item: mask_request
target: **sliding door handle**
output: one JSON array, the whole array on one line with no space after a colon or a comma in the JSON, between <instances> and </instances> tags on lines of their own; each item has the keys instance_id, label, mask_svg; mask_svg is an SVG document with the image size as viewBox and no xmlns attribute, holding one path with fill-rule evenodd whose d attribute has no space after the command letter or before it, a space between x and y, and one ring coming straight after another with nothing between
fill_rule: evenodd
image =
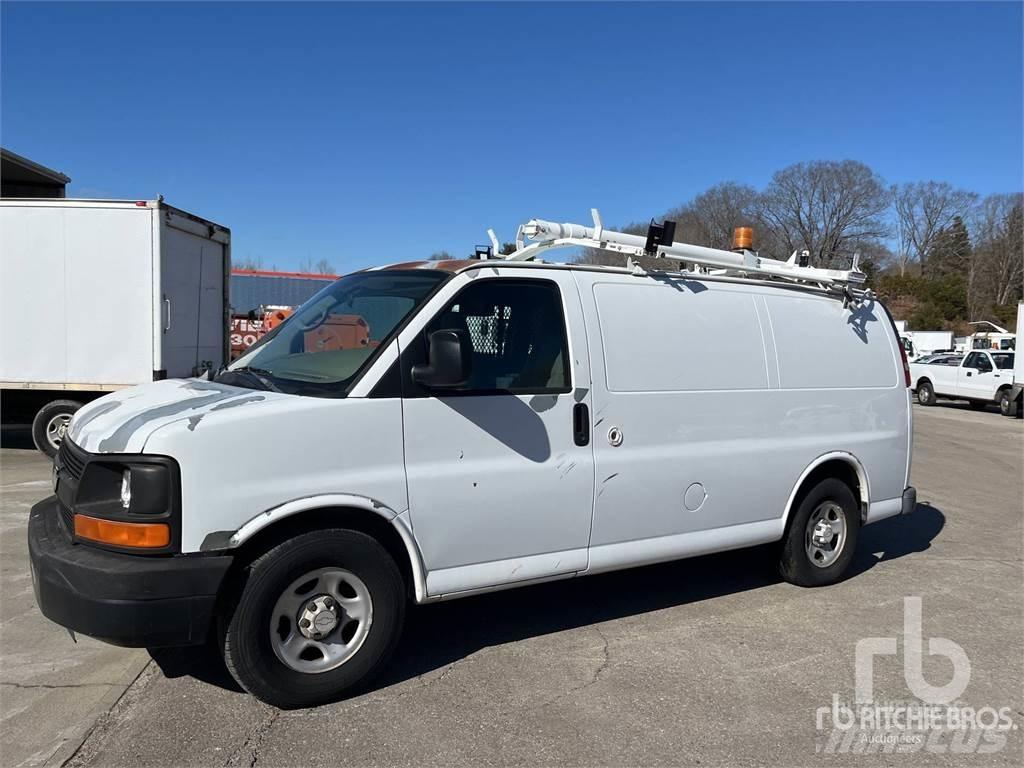
<instances>
[{"instance_id":1,"label":"sliding door handle","mask_svg":"<svg viewBox=\"0 0 1024 768\"><path fill-rule=\"evenodd\" d=\"M587 405L583 403L578 403L574 405L573 414L573 425L574 441L577 446L585 446L589 444L590 438L590 434L589 411Z\"/></svg>"}]
</instances>

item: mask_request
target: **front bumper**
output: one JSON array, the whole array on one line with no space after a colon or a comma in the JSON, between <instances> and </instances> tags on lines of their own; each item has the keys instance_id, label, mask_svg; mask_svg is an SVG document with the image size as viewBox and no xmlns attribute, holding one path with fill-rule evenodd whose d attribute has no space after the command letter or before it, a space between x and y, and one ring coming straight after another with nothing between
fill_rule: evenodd
<instances>
[{"instance_id":1,"label":"front bumper","mask_svg":"<svg viewBox=\"0 0 1024 768\"><path fill-rule=\"evenodd\" d=\"M182 646L202 643L208 637L219 589L232 560L230 556L179 555L158 557L112 552L73 542L60 521L60 504L56 497L51 497L32 507L29 520L28 540L33 583L37 602L47 618L69 629L118 645L134 647Z\"/></svg>"}]
</instances>

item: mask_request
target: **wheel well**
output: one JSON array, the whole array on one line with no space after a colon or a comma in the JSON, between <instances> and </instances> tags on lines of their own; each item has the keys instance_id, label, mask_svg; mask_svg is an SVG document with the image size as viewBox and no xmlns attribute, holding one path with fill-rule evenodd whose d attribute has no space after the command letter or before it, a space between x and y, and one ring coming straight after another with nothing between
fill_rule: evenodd
<instances>
[{"instance_id":1,"label":"wheel well","mask_svg":"<svg viewBox=\"0 0 1024 768\"><path fill-rule=\"evenodd\" d=\"M998 387L996 392L997 396L1004 391L1008 391L1012 388L1012 384L1004 384Z\"/></svg>"},{"instance_id":2,"label":"wheel well","mask_svg":"<svg viewBox=\"0 0 1024 768\"><path fill-rule=\"evenodd\" d=\"M395 529L393 524L380 515L357 508L339 507L324 507L300 512L284 518L261 529L234 550L236 569L244 568L255 559L275 546L296 536L313 531L334 528L342 528L361 532L377 540L393 558L403 577L407 593L414 598L414 582L410 557L401 536Z\"/></svg>"},{"instance_id":3,"label":"wheel well","mask_svg":"<svg viewBox=\"0 0 1024 768\"><path fill-rule=\"evenodd\" d=\"M922 382L926 382L931 385L930 379L926 376L921 376L915 384L914 388L915 390L920 386Z\"/></svg>"},{"instance_id":4,"label":"wheel well","mask_svg":"<svg viewBox=\"0 0 1024 768\"><path fill-rule=\"evenodd\" d=\"M840 458L832 458L815 467L802 479L787 513L787 531L789 523L794 517L794 513L810 490L821 481L828 478L838 479L848 486L858 501L860 507L862 523L866 516L867 510L867 489L863 488L858 471L851 462Z\"/></svg>"}]
</instances>

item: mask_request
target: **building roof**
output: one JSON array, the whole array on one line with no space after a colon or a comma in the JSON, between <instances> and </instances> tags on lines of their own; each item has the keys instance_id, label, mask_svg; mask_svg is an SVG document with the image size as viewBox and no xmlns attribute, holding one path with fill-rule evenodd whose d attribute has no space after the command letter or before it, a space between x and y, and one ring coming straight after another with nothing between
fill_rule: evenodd
<instances>
[{"instance_id":1,"label":"building roof","mask_svg":"<svg viewBox=\"0 0 1024 768\"><path fill-rule=\"evenodd\" d=\"M233 270L230 279L230 303L235 314L244 314L252 310L257 310L262 306L280 306L297 307L303 303L321 289L336 280L339 276L316 274L254 270Z\"/></svg>"},{"instance_id":2,"label":"building roof","mask_svg":"<svg viewBox=\"0 0 1024 768\"><path fill-rule=\"evenodd\" d=\"M63 173L46 167L5 148L0 148L0 160L2 160L4 181L10 181L66 185L72 180Z\"/></svg>"}]
</instances>

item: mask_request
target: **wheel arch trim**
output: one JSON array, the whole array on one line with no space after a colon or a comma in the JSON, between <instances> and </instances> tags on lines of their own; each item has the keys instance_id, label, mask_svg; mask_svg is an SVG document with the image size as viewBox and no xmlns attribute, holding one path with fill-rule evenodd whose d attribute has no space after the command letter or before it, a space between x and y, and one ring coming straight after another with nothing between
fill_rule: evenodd
<instances>
[{"instance_id":1,"label":"wheel arch trim","mask_svg":"<svg viewBox=\"0 0 1024 768\"><path fill-rule=\"evenodd\" d=\"M397 533L403 544L409 562L416 602L421 603L427 599L423 561L405 512L399 513L376 499L354 494L321 494L292 500L269 509L251 518L233 533L227 541L227 549L235 549L251 539L255 534L280 521L303 513L333 507L341 507L375 515L386 520Z\"/></svg>"},{"instance_id":2,"label":"wheel arch trim","mask_svg":"<svg viewBox=\"0 0 1024 768\"><path fill-rule=\"evenodd\" d=\"M798 495L808 477L817 469L826 463L832 461L839 461L845 463L854 471L858 478L860 510L863 523L870 505L870 486L867 473L863 465L858 458L849 452L841 451L832 451L816 457L803 471L794 484L788 497L783 518L784 528L788 525Z\"/></svg>"}]
</instances>

